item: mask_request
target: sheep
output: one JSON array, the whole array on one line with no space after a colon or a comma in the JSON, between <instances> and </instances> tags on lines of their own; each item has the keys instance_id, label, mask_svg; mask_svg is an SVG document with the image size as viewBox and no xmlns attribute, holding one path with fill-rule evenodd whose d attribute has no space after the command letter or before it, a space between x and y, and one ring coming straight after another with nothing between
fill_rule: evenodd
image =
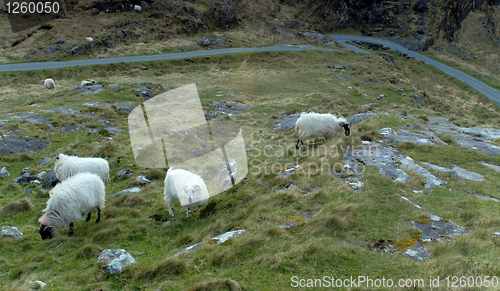
<instances>
[{"instance_id":1,"label":"sheep","mask_svg":"<svg viewBox=\"0 0 500 291\"><path fill-rule=\"evenodd\" d=\"M63 227L69 224L69 236L73 235L74 222L83 219L82 213L87 213L86 221L91 220L91 210L97 207L97 214L96 223L100 222L100 211L105 207L105 187L103 182L97 175L90 173L79 173L62 182L54 187L50 192L50 197L39 221L41 224L39 232L43 240L50 238L57 234L57 228Z\"/></svg>"},{"instance_id":2,"label":"sheep","mask_svg":"<svg viewBox=\"0 0 500 291\"><path fill-rule=\"evenodd\" d=\"M134 8L135 11L140 12L142 11L142 7L139 5L135 5Z\"/></svg>"},{"instance_id":3,"label":"sheep","mask_svg":"<svg viewBox=\"0 0 500 291\"><path fill-rule=\"evenodd\" d=\"M86 37L85 40L89 42L93 42L93 38L89 37Z\"/></svg>"},{"instance_id":4,"label":"sheep","mask_svg":"<svg viewBox=\"0 0 500 291\"><path fill-rule=\"evenodd\" d=\"M311 138L322 137L327 138L336 136L339 131L343 130L346 136L349 136L350 132L350 125L345 118L336 116L331 114L321 114L312 112L310 113L302 113L297 121L296 120L295 130L298 136L298 141L296 147L298 150L300 143L304 144L303 141Z\"/></svg>"},{"instance_id":5,"label":"sheep","mask_svg":"<svg viewBox=\"0 0 500 291\"><path fill-rule=\"evenodd\" d=\"M82 81L81 83L81 87L85 86L89 84L95 84L95 81L93 80L89 80L91 81Z\"/></svg>"},{"instance_id":6,"label":"sheep","mask_svg":"<svg viewBox=\"0 0 500 291\"><path fill-rule=\"evenodd\" d=\"M205 183L200 176L182 169L174 169L170 168L167 172L164 188L164 199L168 206L169 213L171 217L175 217L172 210L172 204L178 199L183 207L184 206L186 209L187 218L190 218L190 208L196 207L192 211L196 211L198 207L206 202L209 198L209 194Z\"/></svg>"},{"instance_id":7,"label":"sheep","mask_svg":"<svg viewBox=\"0 0 500 291\"><path fill-rule=\"evenodd\" d=\"M61 181L63 181L74 175L78 173L88 172L93 173L99 176L106 184L110 182L109 171L109 162L101 158L82 158L74 156L68 156L64 154L58 154L55 159L55 165L54 170L56 173L56 177Z\"/></svg>"},{"instance_id":8,"label":"sheep","mask_svg":"<svg viewBox=\"0 0 500 291\"><path fill-rule=\"evenodd\" d=\"M53 89L55 88L55 84L53 79L52 78L49 78L45 79L44 83L44 87L47 89Z\"/></svg>"}]
</instances>

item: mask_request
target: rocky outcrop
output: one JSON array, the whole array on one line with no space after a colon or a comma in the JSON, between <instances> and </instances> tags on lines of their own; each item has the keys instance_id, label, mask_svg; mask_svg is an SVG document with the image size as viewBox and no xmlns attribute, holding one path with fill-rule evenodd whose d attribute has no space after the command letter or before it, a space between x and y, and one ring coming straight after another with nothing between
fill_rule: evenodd
<instances>
[{"instance_id":1,"label":"rocky outcrop","mask_svg":"<svg viewBox=\"0 0 500 291\"><path fill-rule=\"evenodd\" d=\"M443 30L444 36L449 42L453 42L455 32L461 28L461 24L466 18L470 12L475 11L483 5L483 0L451 0L444 4L443 5L444 9L443 13L444 17L441 23L438 28L438 32ZM488 4L495 2L500 2L498 1L488 1Z\"/></svg>"}]
</instances>

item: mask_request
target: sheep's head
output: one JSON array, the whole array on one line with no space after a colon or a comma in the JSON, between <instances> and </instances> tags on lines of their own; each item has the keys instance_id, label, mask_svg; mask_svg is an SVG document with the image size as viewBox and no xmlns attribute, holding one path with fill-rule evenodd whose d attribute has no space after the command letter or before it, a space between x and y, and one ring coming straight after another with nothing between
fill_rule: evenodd
<instances>
[{"instance_id":1,"label":"sheep's head","mask_svg":"<svg viewBox=\"0 0 500 291\"><path fill-rule=\"evenodd\" d=\"M340 122L339 124L342 128L346 136L349 136L350 134L350 124L345 122Z\"/></svg>"},{"instance_id":2,"label":"sheep's head","mask_svg":"<svg viewBox=\"0 0 500 291\"><path fill-rule=\"evenodd\" d=\"M201 187L198 185L187 185L183 187L183 191L186 193L189 203L197 202L195 200L196 194L197 196L197 191L201 190Z\"/></svg>"},{"instance_id":3,"label":"sheep's head","mask_svg":"<svg viewBox=\"0 0 500 291\"><path fill-rule=\"evenodd\" d=\"M50 239L57 234L57 230L55 227L42 224L39 231L42 238L43 239L41 240Z\"/></svg>"}]
</instances>

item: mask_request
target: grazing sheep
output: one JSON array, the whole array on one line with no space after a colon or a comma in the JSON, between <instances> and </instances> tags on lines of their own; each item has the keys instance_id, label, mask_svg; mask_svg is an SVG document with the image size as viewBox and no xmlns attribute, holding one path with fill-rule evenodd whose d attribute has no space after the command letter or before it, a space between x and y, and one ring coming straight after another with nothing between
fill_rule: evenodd
<instances>
[{"instance_id":1,"label":"grazing sheep","mask_svg":"<svg viewBox=\"0 0 500 291\"><path fill-rule=\"evenodd\" d=\"M57 232L57 228L63 227L69 224L69 235L73 235L74 222L83 219L82 213L87 213L86 221L89 221L91 217L91 210L97 207L97 216L96 223L100 222L100 211L105 207L105 187L103 182L97 175L90 173L81 173L75 175L55 186L50 192L50 197L43 212L42 217L38 220L41 224L40 230L40 234L43 240L53 237Z\"/></svg>"},{"instance_id":2,"label":"grazing sheep","mask_svg":"<svg viewBox=\"0 0 500 291\"><path fill-rule=\"evenodd\" d=\"M61 181L63 181L74 175L78 173L82 173L86 172L93 173L99 176L106 184L110 182L109 171L109 163L105 159L99 158L82 158L74 156L69 156L62 154L58 154L55 159L55 165L54 170L56 173L56 177Z\"/></svg>"},{"instance_id":3,"label":"grazing sheep","mask_svg":"<svg viewBox=\"0 0 500 291\"><path fill-rule=\"evenodd\" d=\"M82 81L81 83L81 87L85 86L89 84L95 84L95 81L93 80L89 81Z\"/></svg>"},{"instance_id":4,"label":"grazing sheep","mask_svg":"<svg viewBox=\"0 0 500 291\"><path fill-rule=\"evenodd\" d=\"M85 40L89 42L93 42L93 38L89 37L86 37Z\"/></svg>"},{"instance_id":5,"label":"grazing sheep","mask_svg":"<svg viewBox=\"0 0 500 291\"><path fill-rule=\"evenodd\" d=\"M142 11L142 7L139 5L135 5L134 8L135 11L140 12Z\"/></svg>"},{"instance_id":6,"label":"grazing sheep","mask_svg":"<svg viewBox=\"0 0 500 291\"><path fill-rule=\"evenodd\" d=\"M55 84L53 79L51 78L47 78L44 82L44 87L47 89L53 89L55 88Z\"/></svg>"},{"instance_id":7,"label":"grazing sheep","mask_svg":"<svg viewBox=\"0 0 500 291\"><path fill-rule=\"evenodd\" d=\"M345 118L336 116L331 114L322 114L311 112L313 113L302 113L298 120L296 121L295 130L298 136L298 141L296 147L298 150L300 143L304 144L303 141L312 138L320 137L324 137L325 139L336 136L342 129L347 137L350 133L350 125Z\"/></svg>"},{"instance_id":8,"label":"grazing sheep","mask_svg":"<svg viewBox=\"0 0 500 291\"><path fill-rule=\"evenodd\" d=\"M167 172L164 189L164 198L168 206L170 216L174 217L172 206L173 202L179 200L182 206L186 208L187 217L190 218L190 208L196 207L192 211L196 211L199 206L206 202L209 198L209 194L205 183L201 177L188 171L181 169L174 169L170 168Z\"/></svg>"}]
</instances>

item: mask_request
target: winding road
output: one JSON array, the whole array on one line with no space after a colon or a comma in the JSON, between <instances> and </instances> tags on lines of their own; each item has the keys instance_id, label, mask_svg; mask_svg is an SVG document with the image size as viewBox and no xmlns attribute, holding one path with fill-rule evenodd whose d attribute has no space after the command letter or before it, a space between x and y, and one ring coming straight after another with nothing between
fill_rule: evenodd
<instances>
[{"instance_id":1,"label":"winding road","mask_svg":"<svg viewBox=\"0 0 500 291\"><path fill-rule=\"evenodd\" d=\"M67 67L95 65L118 63L141 62L197 57L246 52L279 51L298 51L315 49L319 49L329 51L337 51L332 49L317 48L312 46L304 46L284 45L282 46L251 48L236 48L198 51L157 55L124 57L81 60L61 62L44 62L24 63L0 65L0 72L62 68ZM500 91L495 89L480 81L460 71L438 62L420 54L409 50L397 43L388 40L354 35L347 35L329 34L331 38L348 49L358 53L370 53L366 51L346 43L356 41L382 45L391 49L407 55L435 67L469 85L495 102L500 106Z\"/></svg>"},{"instance_id":2,"label":"winding road","mask_svg":"<svg viewBox=\"0 0 500 291\"><path fill-rule=\"evenodd\" d=\"M407 55L425 63L433 66L469 85L495 102L500 106L500 91L495 89L480 81L460 71L433 60L416 52L409 50L397 43L387 40L361 36L349 35L343 35L331 34L330 37L337 42L341 44L345 47L357 53L367 53L367 52L355 46L345 43L355 41L383 45L383 46Z\"/></svg>"}]
</instances>

